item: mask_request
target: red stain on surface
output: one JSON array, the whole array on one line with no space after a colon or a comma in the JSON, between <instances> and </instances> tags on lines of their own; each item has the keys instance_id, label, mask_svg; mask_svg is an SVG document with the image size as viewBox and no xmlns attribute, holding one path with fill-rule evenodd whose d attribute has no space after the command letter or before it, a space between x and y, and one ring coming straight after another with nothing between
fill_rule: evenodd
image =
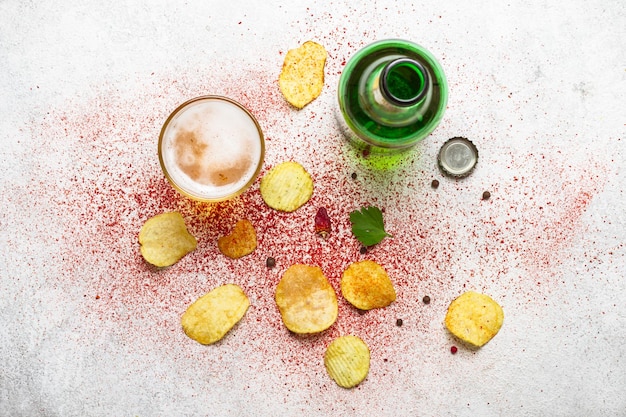
<instances>
[{"instance_id":1,"label":"red stain on surface","mask_svg":"<svg viewBox=\"0 0 626 417\"><path fill-rule=\"evenodd\" d=\"M27 188L64 226L60 241L63 272L58 285L78 285L85 289L84 312L96 329L109 326L129 341L139 339L185 352L188 341L180 328L179 317L191 302L218 285L232 281L242 286L253 303L243 322L230 333L228 341L257 351L265 358L280 357L286 369L296 373L317 358L332 338L348 333L362 334L372 348L374 360L386 357L390 350L399 350L427 334L435 310L421 302L426 293L438 304L446 303L474 279L483 288L496 279L506 279L511 267L525 269L528 279L513 286L510 291L537 292L537 282L549 284L550 269L558 264L569 241L581 230L581 216L603 185L598 171L582 168L570 169L533 155L526 158L527 174L493 186L489 200L482 200L483 186L440 179L441 187L431 189L432 172L414 170L415 158L384 181L377 172L365 170L354 178L346 158L332 158L326 153L318 153L308 141L280 136L295 111L284 102L275 82L277 74L262 71L209 80L195 76L181 77L176 81L156 79L130 99L124 91L108 91L85 104L51 112L30 127L38 147L53 153L55 140L69 141L69 152L57 158L59 165L34 174L34 182ZM261 174L289 155L282 150L291 147L308 149L309 160L301 161L314 177L315 194L309 203L294 213L280 213L264 205L256 182L248 192L233 200L218 204L196 203L178 195L163 177L158 162L156 141L163 121L180 102L202 94L223 94L239 101L255 115L267 135L268 158ZM320 336L298 337L286 332L274 302L274 289L283 271L296 262L320 266L338 294L340 310L336 324ZM137 231L148 218L165 211L180 211L198 242L198 249L170 268L159 270L149 265L140 257ZM398 292L398 300L388 308L362 314L342 299L339 284L343 270L353 261L373 259L386 268ZM367 204L383 208L387 229L393 236L364 252L350 231L349 212ZM242 218L249 218L258 233L258 249L240 260L229 260L218 251L216 241ZM326 240L316 234L314 220L318 207L325 207L333 228ZM457 195L469 193L476 195L472 203L456 209L450 207ZM403 318L402 330L413 329L410 339L395 325L399 316ZM268 257L276 258L276 266L270 269L265 265ZM341 142L337 135L324 140ZM316 121L302 128L313 129ZM319 123L329 123L321 114Z\"/></svg>"}]
</instances>

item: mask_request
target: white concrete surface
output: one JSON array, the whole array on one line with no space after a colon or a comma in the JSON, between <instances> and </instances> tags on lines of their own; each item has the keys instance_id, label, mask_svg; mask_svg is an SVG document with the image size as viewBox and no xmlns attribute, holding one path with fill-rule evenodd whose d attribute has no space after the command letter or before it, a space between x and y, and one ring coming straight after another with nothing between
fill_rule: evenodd
<instances>
[{"instance_id":1,"label":"white concrete surface","mask_svg":"<svg viewBox=\"0 0 626 417\"><path fill-rule=\"evenodd\" d=\"M32 2L0 1L0 156L0 416L626 416L626 279L626 198L624 194L626 111L626 6L622 0L421 2L345 1L214 1ZM284 159L298 160L312 173L316 186L312 201L292 215L278 214L263 206L257 183L242 198L219 205L196 204L177 196L162 178L155 146L162 122L178 103L200 94L224 94L241 101L257 116L268 138L265 170ZM339 136L333 119L337 81L346 59L368 42L391 37L408 38L430 49L445 68L450 87L449 107L440 127L393 169L379 171L353 153ZM341 272L350 261L372 258L386 267L398 291L398 300L386 309L359 315L340 298L340 318L330 330L316 337L296 338L285 330L273 300L273 289L283 270L296 261L321 265L337 292ZM187 305L219 283L240 283L253 303L243 320L219 344L203 347L184 336L178 320ZM470 350L449 335L442 324L448 302L468 288L488 293L504 306L505 322L501 332L481 350ZM139 255L137 232L147 218L165 210L180 210L199 241L198 250L164 272L148 268ZM310 39L323 44L329 52L323 95L302 110L291 109L282 99L276 82L286 51ZM356 333L370 345L372 361L369 377L353 391L338 388L323 368L323 351L334 336ZM470 137L481 151L478 169L467 179L455 182L441 176L434 161L440 145L450 136ZM363 256L350 232L348 212L367 203L382 207L392 236ZM241 217L251 218L260 236L255 254L234 262L219 254L214 241ZM325 243L312 233L312 217L319 206L327 206L335 228ZM276 256L277 267L267 272L265 257ZM492 192L490 201L480 200L484 190ZM436 191L429 186L433 178L442 183Z\"/></svg>"}]
</instances>

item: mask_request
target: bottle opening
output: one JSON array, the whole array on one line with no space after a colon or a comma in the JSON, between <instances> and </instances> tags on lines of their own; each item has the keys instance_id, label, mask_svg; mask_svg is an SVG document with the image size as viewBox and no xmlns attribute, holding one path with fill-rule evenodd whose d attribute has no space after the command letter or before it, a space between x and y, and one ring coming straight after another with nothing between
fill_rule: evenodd
<instances>
[{"instance_id":1,"label":"bottle opening","mask_svg":"<svg viewBox=\"0 0 626 417\"><path fill-rule=\"evenodd\" d=\"M381 77L381 89L388 100L397 105L402 106L410 106L416 104L426 95L428 82L428 74L424 67L417 61L410 59L402 58L390 62L383 70Z\"/></svg>"}]
</instances>

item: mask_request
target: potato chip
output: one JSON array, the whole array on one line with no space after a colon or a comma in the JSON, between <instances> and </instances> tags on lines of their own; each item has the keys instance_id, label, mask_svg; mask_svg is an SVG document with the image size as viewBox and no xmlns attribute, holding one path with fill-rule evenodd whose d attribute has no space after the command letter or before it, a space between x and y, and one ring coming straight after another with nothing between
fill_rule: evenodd
<instances>
[{"instance_id":1,"label":"potato chip","mask_svg":"<svg viewBox=\"0 0 626 417\"><path fill-rule=\"evenodd\" d=\"M174 264L187 254L195 250L197 246L197 240L187 230L184 220L181 214L177 212L169 212L154 216L145 222L140 231L138 237L140 245L140 251L145 260L151 264L158 267L166 267Z\"/></svg>"},{"instance_id":2,"label":"potato chip","mask_svg":"<svg viewBox=\"0 0 626 417\"><path fill-rule=\"evenodd\" d=\"M327 54L325 48L321 45L311 41L307 41L298 48L290 50L287 52L279 78L279 87L281 92L287 101L296 108L301 109L320 95L324 84L324 70Z\"/></svg>"},{"instance_id":3,"label":"potato chip","mask_svg":"<svg viewBox=\"0 0 626 417\"><path fill-rule=\"evenodd\" d=\"M333 340L326 350L324 361L325 366L330 377L340 386L346 388L351 388L362 382L367 376L370 365L370 352L366 343L361 339L352 335L346 335Z\"/></svg>"},{"instance_id":4,"label":"potato chip","mask_svg":"<svg viewBox=\"0 0 626 417\"><path fill-rule=\"evenodd\" d=\"M285 325L291 332L303 334L320 332L330 327L336 320L338 313L338 303L334 290L319 267L301 264L295 264L286 270L276 288L275 299Z\"/></svg>"},{"instance_id":5,"label":"potato chip","mask_svg":"<svg viewBox=\"0 0 626 417\"><path fill-rule=\"evenodd\" d=\"M234 284L225 284L214 289L198 299L189 306L181 318L181 322L184 332L192 339L202 344L208 345L216 342L223 338L228 331L242 319L250 304L248 298L240 287Z\"/></svg>"},{"instance_id":6,"label":"potato chip","mask_svg":"<svg viewBox=\"0 0 626 417\"><path fill-rule=\"evenodd\" d=\"M252 253L257 247L257 241L255 229L250 221L246 219L242 219L237 222L233 230L229 235L223 236L218 239L218 248L223 254L233 259L236 259Z\"/></svg>"},{"instance_id":7,"label":"potato chip","mask_svg":"<svg viewBox=\"0 0 626 417\"><path fill-rule=\"evenodd\" d=\"M445 319L445 325L452 334L461 340L473 346L480 347L484 345L496 335L502 326L504 316L501 306L490 297L484 294L469 291L464 293L450 303Z\"/></svg>"},{"instance_id":8,"label":"potato chip","mask_svg":"<svg viewBox=\"0 0 626 417\"><path fill-rule=\"evenodd\" d=\"M375 262L370 260L366 260L352 263L343 273L341 281L341 291L345 299L358 309L367 310L385 307L392 303L396 298L396 293L392 283L387 273L384 268Z\"/></svg>"},{"instance_id":9,"label":"potato chip","mask_svg":"<svg viewBox=\"0 0 626 417\"><path fill-rule=\"evenodd\" d=\"M298 162L288 161L275 166L266 173L261 180L260 187L260 191L263 199L267 205L277 210L288 212L294 211L303 205L311 198L313 191L313 182L311 176Z\"/></svg>"}]
</instances>

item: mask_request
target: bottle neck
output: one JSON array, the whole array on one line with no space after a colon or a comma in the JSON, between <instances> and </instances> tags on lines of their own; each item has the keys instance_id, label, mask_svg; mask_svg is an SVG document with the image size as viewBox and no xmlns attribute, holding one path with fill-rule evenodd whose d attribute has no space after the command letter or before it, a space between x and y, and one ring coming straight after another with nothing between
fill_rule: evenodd
<instances>
[{"instance_id":1,"label":"bottle neck","mask_svg":"<svg viewBox=\"0 0 626 417\"><path fill-rule=\"evenodd\" d=\"M393 105L401 107L410 107L415 105L421 101L428 93L429 78L428 73L420 63L412 59L406 58L401 58L390 62L383 68L379 80L381 93L386 100Z\"/></svg>"},{"instance_id":2,"label":"bottle neck","mask_svg":"<svg viewBox=\"0 0 626 417\"><path fill-rule=\"evenodd\" d=\"M427 110L432 96L432 80L423 64L413 59L402 57L382 64L371 72L361 85L359 96L359 102L364 112L373 120L382 125L393 127L407 126L420 121Z\"/></svg>"}]
</instances>

